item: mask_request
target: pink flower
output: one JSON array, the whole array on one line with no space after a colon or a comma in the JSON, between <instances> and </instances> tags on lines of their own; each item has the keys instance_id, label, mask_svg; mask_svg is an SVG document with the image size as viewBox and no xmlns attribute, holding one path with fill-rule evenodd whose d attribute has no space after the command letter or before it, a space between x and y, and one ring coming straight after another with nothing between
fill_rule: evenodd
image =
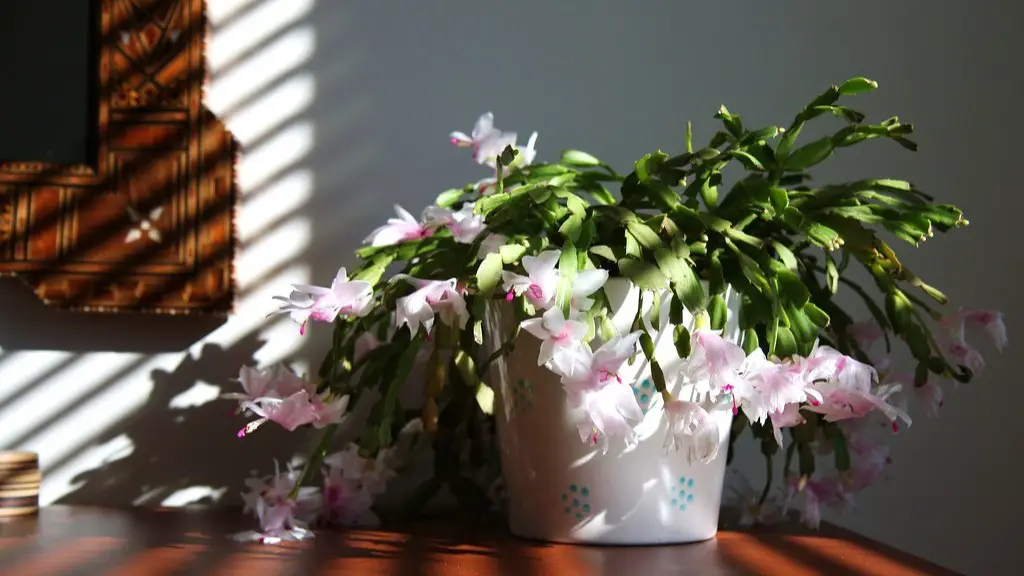
<instances>
[{"instance_id":1,"label":"pink flower","mask_svg":"<svg viewBox=\"0 0 1024 576\"><path fill-rule=\"evenodd\" d=\"M861 418L874 410L879 410L888 417L895 427L897 418L901 419L908 425L912 422L905 412L887 402L887 398L903 388L897 384L875 385L878 381L877 371L871 366L858 361L827 346L817 346L809 357L796 359L794 365L804 372L809 383L808 390L813 392L820 401L807 406L807 410L822 414L826 421L834 422L852 418Z\"/></svg>"},{"instance_id":2,"label":"pink flower","mask_svg":"<svg viewBox=\"0 0 1024 576\"><path fill-rule=\"evenodd\" d=\"M630 445L636 441L636 434L632 427L641 420L643 415L630 386L622 382L617 373L622 364L635 352L640 333L636 332L627 336L617 335L594 352L583 345L553 362L559 372L563 374L562 383L567 394L569 406L578 412L580 419L578 426L581 438L585 442L597 443L599 439L622 436Z\"/></svg>"},{"instance_id":3,"label":"pink flower","mask_svg":"<svg viewBox=\"0 0 1024 576\"><path fill-rule=\"evenodd\" d=\"M311 400L313 417L311 422L314 428L321 429L329 425L340 423L344 418L349 402L349 396L346 395L339 398L330 399L326 401L321 396L313 396Z\"/></svg>"},{"instance_id":4,"label":"pink flower","mask_svg":"<svg viewBox=\"0 0 1024 576\"><path fill-rule=\"evenodd\" d=\"M556 268L561 254L559 250L542 251L538 256L524 256L521 264L528 275L524 276L507 271L502 271L502 276L505 290L511 294L521 295L525 293L530 303L539 308L548 308L554 300L559 278L559 274Z\"/></svg>"},{"instance_id":5,"label":"pink flower","mask_svg":"<svg viewBox=\"0 0 1024 576\"><path fill-rule=\"evenodd\" d=\"M237 436L241 438L253 432L268 421L274 422L291 432L302 426L310 424L317 428L322 428L328 425L341 422L345 414L349 399L348 395L338 398L316 395L316 386L281 366L273 372L273 378L266 385L259 381L259 387L260 396L254 397L248 392L244 394L229 394L224 397L240 400L240 409L248 409L260 418L249 423L238 432ZM242 373L247 379L255 372L251 369L243 368ZM265 374L260 374L258 378L266 378Z\"/></svg>"},{"instance_id":6,"label":"pink flower","mask_svg":"<svg viewBox=\"0 0 1024 576\"><path fill-rule=\"evenodd\" d=\"M706 465L717 457L720 446L720 434L718 426L706 410L697 403L678 400L670 401L664 408L669 423L668 432L665 443L665 448L677 450L681 448L685 450L687 462L691 464L698 462Z\"/></svg>"},{"instance_id":7,"label":"pink flower","mask_svg":"<svg viewBox=\"0 0 1024 576\"><path fill-rule=\"evenodd\" d=\"M466 203L458 211L454 211L436 206L430 206L425 210L424 218L429 226L442 226L447 227L457 242L467 244L473 243L478 235L485 229L483 216L474 214L475 203Z\"/></svg>"},{"instance_id":8,"label":"pink flower","mask_svg":"<svg viewBox=\"0 0 1024 576\"><path fill-rule=\"evenodd\" d=\"M275 381L278 375L273 368L258 369L250 366L241 366L238 379L244 391L243 393L227 393L220 396L224 399L233 399L239 401L239 410L245 410L254 402L263 397L273 395L275 391Z\"/></svg>"},{"instance_id":9,"label":"pink flower","mask_svg":"<svg viewBox=\"0 0 1024 576\"><path fill-rule=\"evenodd\" d=\"M250 407L253 412L262 417L262 421L272 421L289 431L293 431L299 427L313 422L317 417L317 411L311 401L309 393L305 391L300 391L284 399L272 398L264 398ZM239 432L239 438L251 432L256 427L251 424ZM263 423L259 420L255 421Z\"/></svg>"},{"instance_id":10,"label":"pink flower","mask_svg":"<svg viewBox=\"0 0 1024 576\"><path fill-rule=\"evenodd\" d=\"M386 246L406 241L425 238L432 235L432 229L416 220L412 215L400 206L395 205L394 209L399 218L389 218L386 224L373 231L364 241L375 247Z\"/></svg>"},{"instance_id":11,"label":"pink flower","mask_svg":"<svg viewBox=\"0 0 1024 576\"><path fill-rule=\"evenodd\" d=\"M558 350L568 347L578 346L587 333L588 329L586 325L575 320L566 320L560 308L552 307L540 318L534 318L523 321L521 327L541 341L540 350L537 361L539 365L543 365L550 361Z\"/></svg>"},{"instance_id":12,"label":"pink flower","mask_svg":"<svg viewBox=\"0 0 1024 576\"><path fill-rule=\"evenodd\" d=\"M407 275L397 275L393 280L402 279L408 281L418 289L414 292L397 300L395 317L398 328L407 324L413 335L417 333L421 325L429 332L433 326L434 318L437 314L443 323L450 326L457 326L462 330L470 319L465 300L457 288L457 280L453 278L445 281L421 280Z\"/></svg>"},{"instance_id":13,"label":"pink flower","mask_svg":"<svg viewBox=\"0 0 1024 576\"><path fill-rule=\"evenodd\" d=\"M294 285L293 290L287 298L278 296L273 298L285 302L280 309L272 314L288 313L300 326L300 332L304 333L306 324L309 319L328 323L332 322L340 315L361 317L366 315L373 306L373 290L369 283L361 281L348 281L346 269L341 267L329 288L307 285Z\"/></svg>"},{"instance_id":14,"label":"pink flower","mask_svg":"<svg viewBox=\"0 0 1024 576\"><path fill-rule=\"evenodd\" d=\"M494 116L490 111L480 116L474 126L470 135L457 131L450 132L450 142L457 147L467 147L472 148L475 161L479 164L495 167L497 158L507 146L515 147L517 134L513 132L504 132L494 127Z\"/></svg>"}]
</instances>

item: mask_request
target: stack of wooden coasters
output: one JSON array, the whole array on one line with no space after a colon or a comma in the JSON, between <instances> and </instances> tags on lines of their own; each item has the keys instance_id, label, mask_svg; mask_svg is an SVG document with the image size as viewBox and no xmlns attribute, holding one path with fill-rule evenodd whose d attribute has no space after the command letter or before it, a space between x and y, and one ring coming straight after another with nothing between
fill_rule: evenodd
<instances>
[{"instance_id":1,"label":"stack of wooden coasters","mask_svg":"<svg viewBox=\"0 0 1024 576\"><path fill-rule=\"evenodd\" d=\"M38 502L41 479L37 453L32 452L0 451L0 518L34 514L38 512Z\"/></svg>"}]
</instances>

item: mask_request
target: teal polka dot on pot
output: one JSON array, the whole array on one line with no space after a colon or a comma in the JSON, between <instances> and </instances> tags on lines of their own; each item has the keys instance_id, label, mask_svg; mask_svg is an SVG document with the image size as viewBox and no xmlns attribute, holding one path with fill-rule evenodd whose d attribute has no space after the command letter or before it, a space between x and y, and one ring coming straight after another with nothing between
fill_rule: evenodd
<instances>
[{"instance_id":1,"label":"teal polka dot on pot","mask_svg":"<svg viewBox=\"0 0 1024 576\"><path fill-rule=\"evenodd\" d=\"M563 507L563 513L578 521L581 521L589 517L591 512L591 505L589 502L590 490L586 485L571 484L560 496Z\"/></svg>"},{"instance_id":2,"label":"teal polka dot on pot","mask_svg":"<svg viewBox=\"0 0 1024 576\"><path fill-rule=\"evenodd\" d=\"M693 504L695 497L693 490L695 484L695 480L682 475L670 490L672 497L670 501L670 505L682 512L686 511L688 504Z\"/></svg>"}]
</instances>

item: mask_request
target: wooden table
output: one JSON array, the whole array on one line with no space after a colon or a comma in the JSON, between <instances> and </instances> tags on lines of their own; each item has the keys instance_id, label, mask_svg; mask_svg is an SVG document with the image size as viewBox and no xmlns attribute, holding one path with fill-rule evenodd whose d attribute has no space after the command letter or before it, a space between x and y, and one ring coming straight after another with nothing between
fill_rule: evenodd
<instances>
[{"instance_id":1,"label":"wooden table","mask_svg":"<svg viewBox=\"0 0 1024 576\"><path fill-rule=\"evenodd\" d=\"M730 528L726 520L717 539L699 544L657 547L592 547L542 544L518 540L494 523L425 520L394 529L320 532L313 541L272 546L232 541L230 534L251 527L251 522L234 511L118 510L81 507L52 506L43 509L39 516L0 522L0 575L35 576L74 574L153 576L168 574L237 574L249 576L272 574L321 575L412 575L589 576L608 575L621 576L771 574L787 575L824 574L831 576L875 574L889 576L920 574L947 575L951 572L833 526L824 526L820 532L810 533L790 527L744 531Z\"/></svg>"}]
</instances>

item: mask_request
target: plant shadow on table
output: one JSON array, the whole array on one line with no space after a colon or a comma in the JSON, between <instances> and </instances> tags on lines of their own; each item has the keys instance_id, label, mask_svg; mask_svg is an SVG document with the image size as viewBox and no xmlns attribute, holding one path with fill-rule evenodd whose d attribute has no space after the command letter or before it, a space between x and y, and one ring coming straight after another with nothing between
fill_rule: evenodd
<instances>
[{"instance_id":1,"label":"plant shadow on table","mask_svg":"<svg viewBox=\"0 0 1024 576\"><path fill-rule=\"evenodd\" d=\"M125 435L133 447L128 455L105 463L72 478L73 491L58 500L60 504L104 505L123 506L126 501L146 506L159 506L176 493L172 505L214 504L216 500L239 503L238 494L246 478L254 471L262 475L273 472L273 458L291 455L289 449L305 439L303 434L291 434L273 427L261 428L257 433L258 438L237 439L236 434L247 419L234 413L236 402L218 399L187 407L171 407L171 400L200 382L221 387L221 392L234 391L237 384L232 382L242 364L254 364L253 356L263 343L255 334L228 348L206 343L197 357L187 354L173 372L154 370L151 374L153 389L147 403L126 420L116 423L93 441L92 445L101 445ZM197 488L194 498L182 490ZM209 496L209 492L219 492L219 497Z\"/></svg>"}]
</instances>

